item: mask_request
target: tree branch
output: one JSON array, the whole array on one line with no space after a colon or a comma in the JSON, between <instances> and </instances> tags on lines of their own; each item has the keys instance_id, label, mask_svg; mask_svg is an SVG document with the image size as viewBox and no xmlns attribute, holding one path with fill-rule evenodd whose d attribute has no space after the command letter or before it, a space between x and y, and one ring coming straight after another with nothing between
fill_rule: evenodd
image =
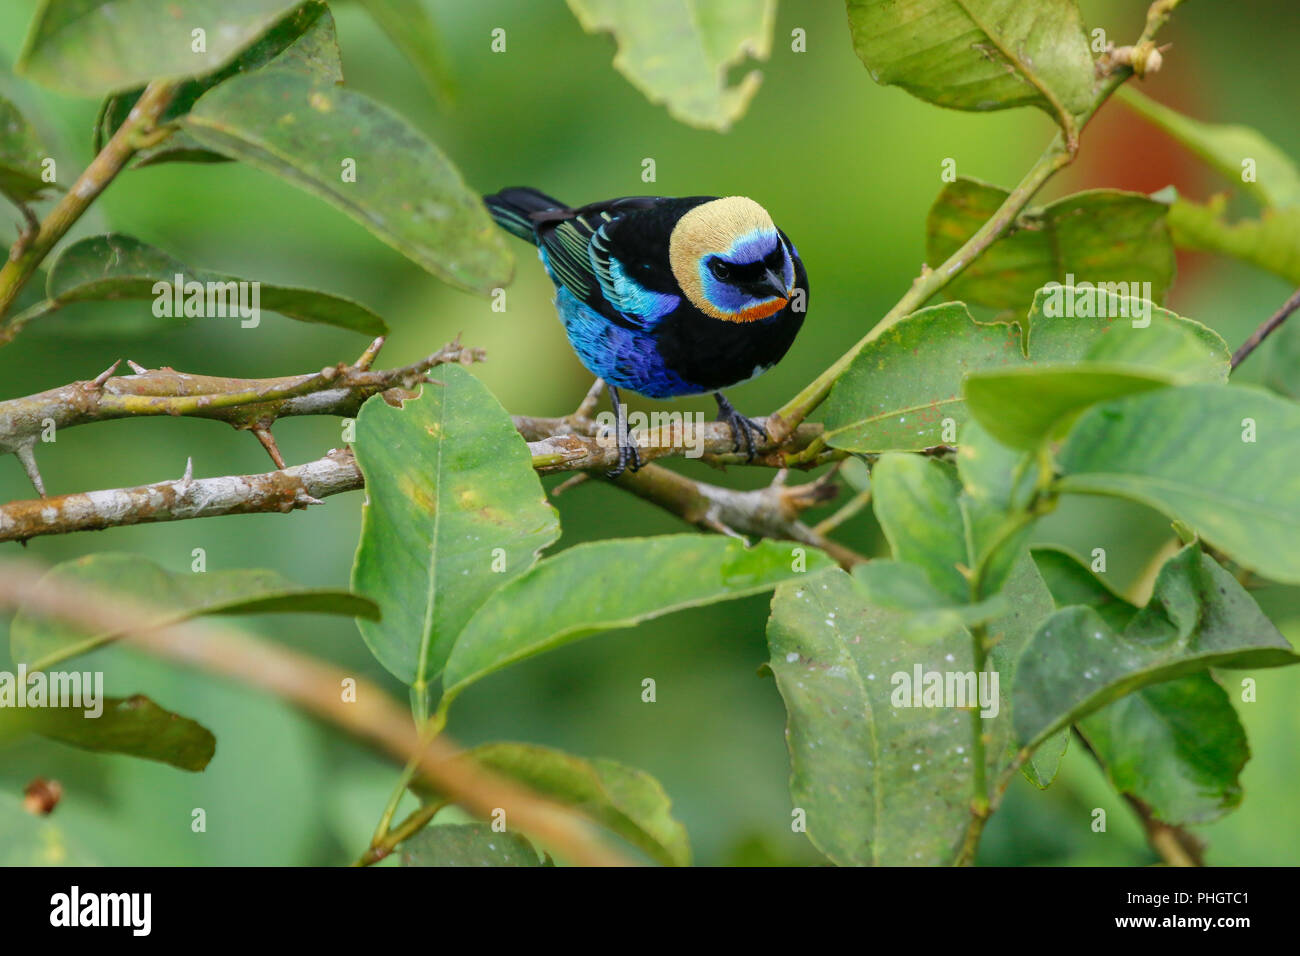
<instances>
[{"instance_id":1,"label":"tree branch","mask_svg":"<svg viewBox=\"0 0 1300 956\"><path fill-rule=\"evenodd\" d=\"M628 438L638 445L643 463L666 457L684 457L689 452L714 465L745 464L779 469L786 467L787 455L805 448L821 435L821 425L805 425L798 429L783 446L769 439L756 443L754 460L735 451L735 439L729 423L707 422L688 426L684 435L680 423L658 429L630 431ZM614 435L599 434L594 423L582 423L569 418L543 418L515 416L516 426L529 442L536 470L543 474L573 471L609 471L620 461ZM845 456L839 452L825 452L800 463L799 467L806 470ZM771 420L759 418L760 423Z\"/></svg>"},{"instance_id":2,"label":"tree branch","mask_svg":"<svg viewBox=\"0 0 1300 956\"><path fill-rule=\"evenodd\" d=\"M0 453L30 449L50 427L59 430L84 424L136 416L172 415L215 419L244 430L265 431L276 419L301 415L355 415L366 399L385 390L400 389L410 392L428 380L426 372L438 365L453 362L467 364L484 359L483 350L463 348L456 340L418 362L399 368L371 372L368 365L378 347L378 339L355 365L332 365L314 373L266 379L240 379L182 373L168 367L147 371L130 362L137 374L113 377L117 362L94 380L76 382L40 393L0 402Z\"/></svg>"},{"instance_id":3,"label":"tree branch","mask_svg":"<svg viewBox=\"0 0 1300 956\"><path fill-rule=\"evenodd\" d=\"M1291 314L1300 308L1300 290L1297 290L1272 316L1259 326L1253 334L1236 350L1231 359L1231 369L1235 370L1264 340L1281 326Z\"/></svg>"},{"instance_id":4,"label":"tree branch","mask_svg":"<svg viewBox=\"0 0 1300 956\"><path fill-rule=\"evenodd\" d=\"M362 488L365 482L350 449L335 449L317 461L260 474L194 479L189 465L181 478L138 487L103 490L12 502L0 506L0 542L24 541L34 537L125 526L237 514L284 513L321 503L325 497ZM835 487L820 481L787 488L781 481L758 491L743 492L696 481L649 464L638 473L621 476L614 483L703 529L793 540L824 549L847 568L866 559L801 523L797 517L802 511L833 496ZM535 457L551 447L554 439L529 443ZM592 453L599 462L605 450L597 449ZM526 419L530 427L546 420Z\"/></svg>"},{"instance_id":5,"label":"tree branch","mask_svg":"<svg viewBox=\"0 0 1300 956\"><path fill-rule=\"evenodd\" d=\"M378 687L342 670L280 646L253 639L240 629L212 622L154 626L140 623L159 619L158 612L103 591L50 578L27 562L0 561L0 607L15 609L64 622L94 633L116 633L125 643L159 657L272 693L368 742L402 761L414 759L431 786L484 820L503 809L509 828L525 833L579 865L629 865L629 861L602 844L584 817L476 764L445 737L422 742L406 711ZM347 681L355 681L355 703L344 702L341 691Z\"/></svg>"},{"instance_id":6,"label":"tree branch","mask_svg":"<svg viewBox=\"0 0 1300 956\"><path fill-rule=\"evenodd\" d=\"M0 542L21 541L40 536L233 514L285 513L319 503L327 496L362 488L364 482L350 450L333 450L323 458L306 464L262 474L195 479L187 473L179 479L137 487L84 492L39 499L10 502L0 506Z\"/></svg>"},{"instance_id":7,"label":"tree branch","mask_svg":"<svg viewBox=\"0 0 1300 956\"><path fill-rule=\"evenodd\" d=\"M797 518L802 512L835 497L838 489L827 477L796 486L785 485L786 472L779 471L771 484L759 490L740 491L693 480L651 463L635 473L625 472L611 482L674 514L703 530L734 535L749 535L795 541L826 551L846 570L868 559L811 528Z\"/></svg>"}]
</instances>

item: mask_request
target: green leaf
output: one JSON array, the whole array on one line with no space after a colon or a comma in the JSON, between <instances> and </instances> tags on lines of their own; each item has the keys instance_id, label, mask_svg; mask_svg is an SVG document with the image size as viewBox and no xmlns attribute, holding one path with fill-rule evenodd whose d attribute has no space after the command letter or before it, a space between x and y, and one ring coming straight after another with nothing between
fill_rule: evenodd
<instances>
[{"instance_id":1,"label":"green leaf","mask_svg":"<svg viewBox=\"0 0 1300 956\"><path fill-rule=\"evenodd\" d=\"M1072 141L1077 135L1078 119L1089 110L1093 101L1094 67L1075 0L1041 0L1029 4L1005 0L847 0L854 49L877 83L900 86L925 101L956 109L986 111L1033 104L1053 117Z\"/></svg>"},{"instance_id":2,"label":"green leaf","mask_svg":"<svg viewBox=\"0 0 1300 956\"><path fill-rule=\"evenodd\" d=\"M905 450L918 451L951 441L952 434L970 418L962 392L964 378L972 372L1098 359L1166 369L1158 356L1166 351L1189 376L1202 367L1207 378L1228 352L1221 336L1197 322L1176 315L1146 301L1097 290L1083 296L1072 288L1059 286L1038 291L1020 332L1020 323L978 323L960 302L925 308L902 319L866 345L836 382L823 408L826 440L834 447L859 453Z\"/></svg>"},{"instance_id":3,"label":"green leaf","mask_svg":"<svg viewBox=\"0 0 1300 956\"><path fill-rule=\"evenodd\" d=\"M337 589L302 588L270 570L237 570L196 573L171 573L139 555L100 553L57 565L48 572L50 578L69 586L89 587L143 602L156 611L148 623L159 625L176 623L204 615L258 613L321 613L373 617L379 615L376 606L364 597ZM90 633L34 616L20 609L10 625L10 649L14 661L40 671L99 646L119 636L113 632Z\"/></svg>"},{"instance_id":4,"label":"green leaf","mask_svg":"<svg viewBox=\"0 0 1300 956\"><path fill-rule=\"evenodd\" d=\"M1034 519L1026 509L1036 485L1030 457L1003 448L974 421L963 428L956 477L949 465L916 456L892 454L882 456L874 472L877 517L899 561L875 560L852 571L868 602L882 608L912 611L898 623L898 636L911 641L930 641L963 629L1009 621L1026 622L1012 612L1028 609L1030 626L1050 610L1050 597L1023 546ZM1041 789L1051 784L1068 741L1064 733L1059 740L1047 742L1023 766L1023 773ZM994 636L994 660L1009 684L1014 661L1009 644ZM1021 627L1019 641L1029 633Z\"/></svg>"},{"instance_id":5,"label":"green leaf","mask_svg":"<svg viewBox=\"0 0 1300 956\"><path fill-rule=\"evenodd\" d=\"M970 597L970 583L959 569L971 567L964 531L965 523L959 499L960 487L954 468L939 461L919 456L892 453L881 456L872 470L874 510L896 560L909 563L922 569L930 584L952 604L965 603Z\"/></svg>"},{"instance_id":6,"label":"green leaf","mask_svg":"<svg viewBox=\"0 0 1300 956\"><path fill-rule=\"evenodd\" d=\"M523 784L533 792L559 803L573 807L665 865L685 866L690 864L691 854L686 829L671 813L671 801L658 781L646 773L609 760L599 759L588 760L547 747L521 743L500 742L481 745L469 751L467 756L483 767Z\"/></svg>"},{"instance_id":7,"label":"green leaf","mask_svg":"<svg viewBox=\"0 0 1300 956\"><path fill-rule=\"evenodd\" d=\"M190 301L205 315L250 322L255 286L257 307L278 313L295 320L334 326L373 336L388 334L387 324L366 307L347 298L313 290L253 282L225 274L191 269L171 256L128 235L114 233L82 239L64 248L48 272L46 288L47 304L42 316L74 302L126 299L151 300L155 303L155 316L171 321L184 321ZM202 283L185 292L178 309L173 288L179 274L185 284ZM248 281L247 291L242 298L236 284ZM241 301L251 314L246 318L239 308ZM213 289L212 306L208 306L208 289ZM167 289L155 290L157 283L166 283ZM165 309L159 317L157 308Z\"/></svg>"},{"instance_id":8,"label":"green leaf","mask_svg":"<svg viewBox=\"0 0 1300 956\"><path fill-rule=\"evenodd\" d=\"M1162 388L1171 384L1170 378L1162 374L1085 361L1077 365L1043 366L971 374L964 383L964 397L970 413L997 440L1012 448L1028 450L1059 436L1086 408L1103 401L1126 395Z\"/></svg>"},{"instance_id":9,"label":"green leaf","mask_svg":"<svg viewBox=\"0 0 1300 956\"><path fill-rule=\"evenodd\" d=\"M41 164L46 155L35 131L15 105L4 96L0 96L0 193L17 203L24 203L37 198L47 189L60 189L57 185L42 181Z\"/></svg>"},{"instance_id":10,"label":"green leaf","mask_svg":"<svg viewBox=\"0 0 1300 956\"><path fill-rule=\"evenodd\" d=\"M1149 98L1129 84L1117 90L1118 99L1191 149L1231 181L1250 194L1264 207L1300 206L1300 170L1284 152L1254 129L1246 126L1205 123L1183 115ZM1246 161L1250 161L1253 175L1246 178Z\"/></svg>"},{"instance_id":11,"label":"green leaf","mask_svg":"<svg viewBox=\"0 0 1300 956\"><path fill-rule=\"evenodd\" d=\"M1300 434L1300 405L1256 388L1206 384L1164 389L1120 399L1092 407L1077 423L1058 453L1060 491L1117 496L1141 502L1185 523L1206 541L1246 567L1283 583L1300 583L1300 478L1295 459L1295 437Z\"/></svg>"},{"instance_id":12,"label":"green leaf","mask_svg":"<svg viewBox=\"0 0 1300 956\"><path fill-rule=\"evenodd\" d=\"M961 433L957 451L957 468L961 484L968 499L966 518L1026 510L1035 489L1036 477L1031 454L1009 448L997 441L975 420L966 424Z\"/></svg>"},{"instance_id":13,"label":"green leaf","mask_svg":"<svg viewBox=\"0 0 1300 956\"><path fill-rule=\"evenodd\" d=\"M1242 219L1236 222L1228 222L1226 216L1227 196L1221 195L1212 198L1204 205L1181 198L1174 199L1167 217L1177 247L1229 256L1281 277L1294 285L1300 285L1300 207L1264 210L1259 219Z\"/></svg>"},{"instance_id":14,"label":"green leaf","mask_svg":"<svg viewBox=\"0 0 1300 956\"><path fill-rule=\"evenodd\" d=\"M1249 755L1245 733L1226 693L1207 672L1203 672L1144 687L1105 706L1075 725L1117 791L1141 800L1156 818L1175 825L1210 821L1237 805L1242 797L1238 775ZM1122 632L1139 610L1088 570L1079 558L1059 548L1034 548L1032 554L1058 608L1076 605L1091 607L1114 632Z\"/></svg>"},{"instance_id":15,"label":"green leaf","mask_svg":"<svg viewBox=\"0 0 1300 956\"><path fill-rule=\"evenodd\" d=\"M154 80L170 80L196 76L219 70L248 47L302 0L190 0L183 8L173 0L44 0L34 18L16 66L17 72L51 89L74 95L95 96L132 89ZM203 29L204 52L196 52L194 30Z\"/></svg>"},{"instance_id":16,"label":"green leaf","mask_svg":"<svg viewBox=\"0 0 1300 956\"><path fill-rule=\"evenodd\" d=\"M25 712L31 731L50 739L92 752L119 754L165 763L182 770L196 772L204 770L215 753L216 741L211 731L194 721L164 709L142 694L127 698L106 698L102 700L103 712L97 717L86 717L86 708L47 708Z\"/></svg>"},{"instance_id":17,"label":"green leaf","mask_svg":"<svg viewBox=\"0 0 1300 956\"><path fill-rule=\"evenodd\" d=\"M1028 520L1013 511L1007 501L980 498L979 494L963 489L956 470L946 463L915 455L888 453L880 457L873 470L873 506L895 559L920 567L934 590L943 596L943 606L973 605L964 610L972 624L988 619L983 603L1000 591L1020 553L1020 545L1029 529Z\"/></svg>"},{"instance_id":18,"label":"green leaf","mask_svg":"<svg viewBox=\"0 0 1300 956\"><path fill-rule=\"evenodd\" d=\"M1114 365L1163 374L1171 381L1181 384L1201 382L1222 383L1228 380L1231 358L1227 344L1218 333L1193 320L1186 319L1141 300L1129 299L1127 309L1130 314L1143 314L1124 334L1101 334L1089 344L1084 356L1087 361ZM1118 303L1121 313L1126 306L1115 296L1109 296L1107 311L1113 314ZM1044 302L1035 304L1035 308L1047 308L1046 298L1059 293L1050 290L1044 293ZM1062 300L1072 292L1070 288L1061 288L1059 294ZM1073 289L1077 305L1079 292Z\"/></svg>"},{"instance_id":19,"label":"green leaf","mask_svg":"<svg viewBox=\"0 0 1300 956\"><path fill-rule=\"evenodd\" d=\"M844 572L833 570L809 580L782 585L774 596L768 630L771 667L788 712L786 738L791 760L790 794L795 810L806 814L807 833L815 846L838 865L937 865L955 856L969 818L971 724L962 711L891 706L895 673L910 675L918 661L924 670L971 668L969 644L960 630L923 648L900 640L897 635L906 613L869 604Z\"/></svg>"},{"instance_id":20,"label":"green leaf","mask_svg":"<svg viewBox=\"0 0 1300 956\"><path fill-rule=\"evenodd\" d=\"M485 292L507 284L513 265L500 230L491 221L479 196L466 187L459 173L437 147L399 115L361 94L287 70L270 68L234 78L207 92L179 122L201 145L278 176L339 208L388 244L431 273L464 288ZM343 182L343 161L355 160L356 182Z\"/></svg>"},{"instance_id":21,"label":"green leaf","mask_svg":"<svg viewBox=\"0 0 1300 956\"><path fill-rule=\"evenodd\" d=\"M60 825L47 817L36 816L24 810L21 799L8 793L0 793L0 866L8 867L49 866L67 867L96 865L97 861L81 847L70 841Z\"/></svg>"},{"instance_id":22,"label":"green leaf","mask_svg":"<svg viewBox=\"0 0 1300 956\"><path fill-rule=\"evenodd\" d=\"M381 622L358 622L361 633L372 653L389 671L407 684L426 688L442 669L458 635L489 595L532 566L540 552L559 538L559 518L545 496L526 445L507 414L485 386L459 366L438 370L444 386L426 385L420 397L393 408L378 395L364 405L358 417L354 450L366 482L367 502L363 507L362 530L352 573L353 589L374 599L385 613Z\"/></svg>"},{"instance_id":23,"label":"green leaf","mask_svg":"<svg viewBox=\"0 0 1300 956\"><path fill-rule=\"evenodd\" d=\"M322 80L338 84L343 82L342 66L333 16L323 2L310 0L290 12L224 68L201 78L181 83L160 120L169 124L189 112L198 98L210 89L234 76L268 66L296 70ZM141 148L132 159L131 166L138 167L172 161L201 162L228 162L227 157L203 148L183 131L176 131L160 144ZM93 149L97 153L122 124L143 92L144 86L131 91L109 97L102 106L96 126Z\"/></svg>"},{"instance_id":24,"label":"green leaf","mask_svg":"<svg viewBox=\"0 0 1300 956\"><path fill-rule=\"evenodd\" d=\"M1241 803L1242 794L1239 775L1250 755L1245 732L1226 692L1207 671L1143 688L1083 719L1077 726L1117 791L1137 798L1150 809L1154 817L1173 826L1213 821Z\"/></svg>"},{"instance_id":25,"label":"green leaf","mask_svg":"<svg viewBox=\"0 0 1300 956\"><path fill-rule=\"evenodd\" d=\"M645 538L617 539L581 544L548 558L494 593L468 624L453 649L444 676L444 709L465 686L516 661L603 631L627 627L676 611L769 591L782 582L833 564L823 552L765 539L750 547L735 539L692 533Z\"/></svg>"},{"instance_id":26,"label":"green leaf","mask_svg":"<svg viewBox=\"0 0 1300 956\"><path fill-rule=\"evenodd\" d=\"M950 303L919 310L884 330L880 336L866 345L836 382L821 409L827 443L837 448L867 454L890 450L919 451L943 443L945 418L953 421L952 435L967 417L960 383L969 370L1020 363L1018 333L1014 324L976 322L962 303Z\"/></svg>"},{"instance_id":27,"label":"green leaf","mask_svg":"<svg viewBox=\"0 0 1300 956\"><path fill-rule=\"evenodd\" d=\"M1039 789L1047 789L1056 777L1070 741L1070 729L1065 728L1046 739L1036 748L1022 767L1022 774Z\"/></svg>"},{"instance_id":28,"label":"green leaf","mask_svg":"<svg viewBox=\"0 0 1300 956\"><path fill-rule=\"evenodd\" d=\"M998 595L974 604L958 601L934 588L920 565L877 558L853 568L853 579L863 590L866 600L883 608L912 611L903 623L901 635L910 641L925 642L940 638L959 628L985 624L1005 614L1008 608L1005 599Z\"/></svg>"},{"instance_id":29,"label":"green leaf","mask_svg":"<svg viewBox=\"0 0 1300 956\"><path fill-rule=\"evenodd\" d=\"M664 103L673 117L692 126L725 131L745 112L762 78L757 70L750 71L734 86L728 84L727 71L748 57L764 61L770 55L776 0L712 0L706 4L690 0L647 0L630 4L620 0L568 0L571 9L586 32L611 31L619 47L613 65L653 103Z\"/></svg>"},{"instance_id":30,"label":"green leaf","mask_svg":"<svg viewBox=\"0 0 1300 956\"><path fill-rule=\"evenodd\" d=\"M439 32L421 0L362 0L362 4L370 15L414 67L429 90L444 103L450 102L455 92L455 86Z\"/></svg>"},{"instance_id":31,"label":"green leaf","mask_svg":"<svg viewBox=\"0 0 1300 956\"><path fill-rule=\"evenodd\" d=\"M806 580L783 584L774 596L768 628L770 663L788 712L787 739L792 764L791 793L794 807L803 810L812 843L839 865L935 865L953 860L970 819L972 726L967 710L909 705L910 682L916 673L945 675L973 672L971 636L961 628L921 647L902 638L909 614L869 602L847 574L835 569ZM1009 612L987 629L994 648L989 671L1000 675L998 713L983 720L990 780L1009 765L1013 752L1010 696L1016 654L1051 607L1051 599L1026 555L1005 587Z\"/></svg>"},{"instance_id":32,"label":"green leaf","mask_svg":"<svg viewBox=\"0 0 1300 956\"><path fill-rule=\"evenodd\" d=\"M1121 633L1116 631L1091 607L1075 606L1058 610L1042 624L1019 657L1012 694L1015 728L1020 741L1029 746L1141 687L1193 674L1212 666L1233 668L1282 666L1300 659L1237 581L1195 546L1188 546L1168 561L1159 573L1150 603L1135 615Z\"/></svg>"},{"instance_id":33,"label":"green leaf","mask_svg":"<svg viewBox=\"0 0 1300 956\"><path fill-rule=\"evenodd\" d=\"M402 844L402 865L410 867L499 867L538 866L542 865L534 848L523 836L509 832L494 832L489 825L481 823L466 824L446 824L429 826Z\"/></svg>"},{"instance_id":34,"label":"green leaf","mask_svg":"<svg viewBox=\"0 0 1300 956\"><path fill-rule=\"evenodd\" d=\"M966 267L944 290L947 297L997 308L1019 309L1037 290L1053 282L1079 286L1083 281L1108 283L1124 291L1158 303L1163 301L1175 275L1174 245L1165 221L1169 206L1145 195L1111 190L1092 190L1071 195L1048 205L1023 212L1011 230ZM998 187L963 178L946 185L929 211L926 228L926 261L937 268L958 250L1002 205L1009 193Z\"/></svg>"},{"instance_id":35,"label":"green leaf","mask_svg":"<svg viewBox=\"0 0 1300 956\"><path fill-rule=\"evenodd\" d=\"M1065 549L1053 547L1033 547L1031 551L1032 557L1058 608L1079 605L1093 608L1113 630L1122 632L1138 609L1117 593L1089 570L1081 559Z\"/></svg>"}]
</instances>

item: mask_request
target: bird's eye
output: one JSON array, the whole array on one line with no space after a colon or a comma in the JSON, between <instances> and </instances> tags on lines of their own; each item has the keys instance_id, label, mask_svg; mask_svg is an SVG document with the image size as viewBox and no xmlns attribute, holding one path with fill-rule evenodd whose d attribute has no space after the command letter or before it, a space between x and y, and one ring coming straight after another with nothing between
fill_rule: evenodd
<instances>
[{"instance_id":1,"label":"bird's eye","mask_svg":"<svg viewBox=\"0 0 1300 956\"><path fill-rule=\"evenodd\" d=\"M715 258L710 261L709 267L711 272L715 278L725 281L730 275L730 271L726 263L722 259Z\"/></svg>"}]
</instances>

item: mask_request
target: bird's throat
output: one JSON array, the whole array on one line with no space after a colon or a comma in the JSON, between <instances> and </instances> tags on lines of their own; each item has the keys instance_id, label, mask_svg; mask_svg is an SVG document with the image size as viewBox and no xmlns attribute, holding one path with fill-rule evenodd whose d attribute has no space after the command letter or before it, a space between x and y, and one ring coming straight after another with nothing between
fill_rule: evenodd
<instances>
[{"instance_id":1,"label":"bird's throat","mask_svg":"<svg viewBox=\"0 0 1300 956\"><path fill-rule=\"evenodd\" d=\"M720 317L727 321L745 323L765 319L777 313L787 306L788 298L779 297L758 304L735 313L724 314Z\"/></svg>"}]
</instances>

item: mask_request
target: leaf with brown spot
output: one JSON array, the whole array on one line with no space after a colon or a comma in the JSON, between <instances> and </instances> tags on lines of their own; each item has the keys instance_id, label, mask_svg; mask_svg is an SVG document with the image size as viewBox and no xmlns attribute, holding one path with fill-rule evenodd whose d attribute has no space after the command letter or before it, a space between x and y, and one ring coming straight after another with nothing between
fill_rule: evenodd
<instances>
[{"instance_id":1,"label":"leaf with brown spot","mask_svg":"<svg viewBox=\"0 0 1300 956\"><path fill-rule=\"evenodd\" d=\"M527 447L506 411L480 382L460 366L446 366L443 386L426 385L421 396L394 409L377 396L366 403L358 416L354 451L366 482L368 502L363 508L363 527L352 574L353 589L374 599L385 613L381 622L359 621L362 636L378 660L400 680L424 689L439 675L464 624L495 590L532 566L541 550L559 538L558 515L547 501Z\"/></svg>"}]
</instances>

